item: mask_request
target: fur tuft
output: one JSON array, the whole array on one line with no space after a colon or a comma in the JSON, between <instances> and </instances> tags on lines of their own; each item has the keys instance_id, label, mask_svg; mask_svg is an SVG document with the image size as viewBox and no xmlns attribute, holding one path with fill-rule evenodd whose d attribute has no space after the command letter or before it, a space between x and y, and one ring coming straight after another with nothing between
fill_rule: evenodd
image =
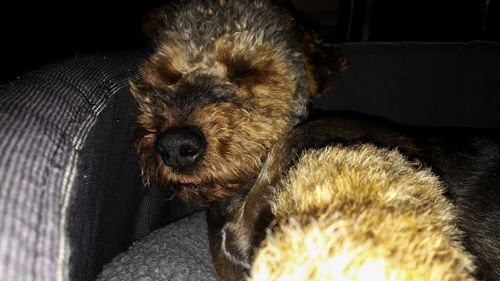
<instances>
[{"instance_id":1,"label":"fur tuft","mask_svg":"<svg viewBox=\"0 0 500 281\"><path fill-rule=\"evenodd\" d=\"M272 199L272 211L276 218L271 224L272 233L268 234L257 254L251 273L251 280L348 280L352 281L371 280L414 280L431 281L474 280L472 276L474 268L471 256L465 252L460 242L461 234L455 226L455 210L443 195L443 188L439 180L429 170L420 168L418 163L410 162L395 150L378 149L370 144L348 147L335 146L306 152L291 170L289 175L282 181Z\"/></svg>"}]
</instances>

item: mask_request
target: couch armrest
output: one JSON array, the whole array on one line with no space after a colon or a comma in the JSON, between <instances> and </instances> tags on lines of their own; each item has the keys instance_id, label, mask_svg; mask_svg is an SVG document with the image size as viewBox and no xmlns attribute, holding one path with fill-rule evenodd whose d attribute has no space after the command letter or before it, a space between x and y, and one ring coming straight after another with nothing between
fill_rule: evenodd
<instances>
[{"instance_id":1,"label":"couch armrest","mask_svg":"<svg viewBox=\"0 0 500 281\"><path fill-rule=\"evenodd\" d=\"M179 203L164 200L164 196L154 189L143 188L137 161L129 145L133 121L134 101L129 91L129 82L138 79L138 66L143 57L144 53L117 53L110 55L89 55L67 60L30 73L11 83L1 86L0 93L0 226L0 280L93 280L103 264L128 247L131 242L145 235L168 219L180 216L187 209Z\"/></svg>"}]
</instances>

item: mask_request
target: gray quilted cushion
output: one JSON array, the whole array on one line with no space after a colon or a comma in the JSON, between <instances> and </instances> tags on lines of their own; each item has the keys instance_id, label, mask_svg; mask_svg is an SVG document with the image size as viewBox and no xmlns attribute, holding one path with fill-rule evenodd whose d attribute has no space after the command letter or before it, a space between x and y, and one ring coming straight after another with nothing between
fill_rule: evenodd
<instances>
[{"instance_id":1,"label":"gray quilted cushion","mask_svg":"<svg viewBox=\"0 0 500 281\"><path fill-rule=\"evenodd\" d=\"M208 241L208 233L205 212L199 212L163 227L155 231L140 241L131 246L126 252L120 254L107 264L97 280L102 281L135 280L166 280L185 281L194 280L207 281L218 280L209 252Z\"/></svg>"}]
</instances>

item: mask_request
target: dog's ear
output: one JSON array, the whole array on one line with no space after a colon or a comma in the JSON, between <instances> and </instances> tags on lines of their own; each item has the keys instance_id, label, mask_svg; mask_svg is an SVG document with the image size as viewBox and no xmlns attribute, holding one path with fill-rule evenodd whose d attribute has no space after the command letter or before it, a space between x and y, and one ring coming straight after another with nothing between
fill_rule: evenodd
<instances>
[{"instance_id":1,"label":"dog's ear","mask_svg":"<svg viewBox=\"0 0 500 281\"><path fill-rule=\"evenodd\" d=\"M330 90L333 85L339 78L341 74L348 66L346 58L340 54L340 52L337 48L318 45L314 46L314 51L305 54L304 58L309 89L314 96L325 93Z\"/></svg>"},{"instance_id":2,"label":"dog's ear","mask_svg":"<svg viewBox=\"0 0 500 281\"><path fill-rule=\"evenodd\" d=\"M348 67L347 60L341 53L339 49L334 47L323 44L317 39L315 35L306 30L305 27L296 23L293 23L298 42L300 43L304 56L304 62L306 69L306 73L309 89L313 96L319 95L327 92L338 79L343 71Z\"/></svg>"},{"instance_id":3,"label":"dog's ear","mask_svg":"<svg viewBox=\"0 0 500 281\"><path fill-rule=\"evenodd\" d=\"M165 4L151 10L142 20L142 33L156 42L158 41L158 36L163 28L164 22L167 12L171 8L169 4Z\"/></svg>"}]
</instances>

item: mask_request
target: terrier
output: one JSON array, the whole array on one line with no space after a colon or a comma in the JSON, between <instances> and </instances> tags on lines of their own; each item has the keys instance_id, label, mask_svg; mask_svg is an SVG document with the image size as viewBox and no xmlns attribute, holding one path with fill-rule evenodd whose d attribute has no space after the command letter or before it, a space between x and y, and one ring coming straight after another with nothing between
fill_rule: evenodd
<instances>
[{"instance_id":1,"label":"terrier","mask_svg":"<svg viewBox=\"0 0 500 281\"><path fill-rule=\"evenodd\" d=\"M496 190L486 187L498 183L498 153L500 147L488 142L465 143L460 149L442 142L440 138L430 140L406 135L397 130L384 130L369 122L361 121L355 126L346 126L345 122L315 123L306 130L294 130L308 115L308 105L311 98L328 90L346 67L346 61L335 49L324 46L294 19L281 3L264 0L174 0L151 14L144 26L145 32L153 38L157 46L154 52L141 67L142 81L130 86L138 104L137 127L133 144L138 153L144 179L174 193L188 201L207 206L210 246L217 271L223 280L241 280L250 274L254 259L275 216L270 203L274 198L264 195L280 182L276 180L286 176L289 168L300 159L299 155L305 149L314 149L337 144L337 140L361 136L355 142L366 141L382 148L398 148L404 155L428 165L444 182L446 196L458 206L457 224L464 233L465 248L477 257L478 268L487 280L499 280L500 247L497 239L500 211L495 202ZM300 133L297 142L282 142L284 137ZM281 153L270 153L275 148Z\"/></svg>"},{"instance_id":2,"label":"terrier","mask_svg":"<svg viewBox=\"0 0 500 281\"><path fill-rule=\"evenodd\" d=\"M310 98L328 90L346 65L345 59L334 49L322 46L309 32L295 21L291 13L280 4L264 0L239 0L235 1L215 0L175 0L153 12L144 26L145 32L152 36L157 46L155 51L141 67L142 82L130 85L139 107L134 145L139 155L144 178L147 182L154 181L159 187L171 190L188 201L206 205L208 202L230 198L241 189L252 185L271 147L296 125L307 117Z\"/></svg>"},{"instance_id":3,"label":"terrier","mask_svg":"<svg viewBox=\"0 0 500 281\"><path fill-rule=\"evenodd\" d=\"M314 35L297 22L284 3L265 0L174 0L151 13L143 26L144 32L154 39L157 48L141 67L142 81L130 85L138 105L137 126L133 144L139 156L144 180L171 191L188 201L209 207L211 247L219 275L225 280L240 280L246 269L237 266L233 268L227 256L219 256L220 220L224 220L234 197L251 189L270 150L294 127L308 116L308 106L312 97L327 91L346 67L346 60L334 49L321 44Z\"/></svg>"}]
</instances>

